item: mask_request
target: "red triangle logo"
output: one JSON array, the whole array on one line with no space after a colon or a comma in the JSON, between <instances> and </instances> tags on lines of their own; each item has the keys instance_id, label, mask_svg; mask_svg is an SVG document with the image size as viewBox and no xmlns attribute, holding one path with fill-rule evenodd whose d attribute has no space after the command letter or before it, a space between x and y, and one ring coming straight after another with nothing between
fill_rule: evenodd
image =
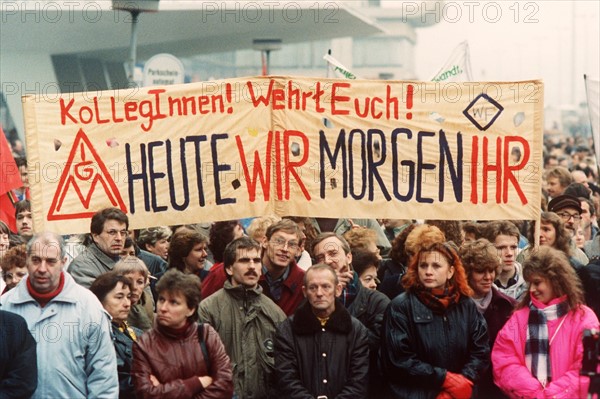
<instances>
[{"instance_id":1,"label":"red triangle logo","mask_svg":"<svg viewBox=\"0 0 600 399\"><path fill-rule=\"evenodd\" d=\"M92 203L94 198L108 199L111 205L118 208L127 214L127 209L117 187L106 166L92 145L84 131L80 129L76 136L48 213L47 220L68 220L92 217L97 210ZM79 201L81 208L77 210L70 209L69 213L62 210L66 198L70 198L69 202Z\"/></svg>"}]
</instances>

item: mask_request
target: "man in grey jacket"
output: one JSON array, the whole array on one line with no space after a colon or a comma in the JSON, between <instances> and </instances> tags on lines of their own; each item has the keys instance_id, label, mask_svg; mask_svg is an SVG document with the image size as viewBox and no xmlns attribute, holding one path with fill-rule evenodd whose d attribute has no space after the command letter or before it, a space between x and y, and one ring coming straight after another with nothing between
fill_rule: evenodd
<instances>
[{"instance_id":1,"label":"man in grey jacket","mask_svg":"<svg viewBox=\"0 0 600 399\"><path fill-rule=\"evenodd\" d=\"M71 263L68 271L78 284L84 287L89 288L95 279L100 275L112 270L115 264L118 260L128 234L128 217L124 212L116 208L107 208L95 213L92 218L90 228L92 241Z\"/></svg>"},{"instance_id":2,"label":"man in grey jacket","mask_svg":"<svg viewBox=\"0 0 600 399\"><path fill-rule=\"evenodd\" d=\"M256 399L272 397L274 360L274 338L277 326L286 319L285 313L270 299L262 293L262 288L258 283L262 269L260 244L245 236L236 239L227 245L224 254L224 269L228 277L223 288L201 302L199 309L200 319L212 325L219 334L232 363L234 380L234 390L237 398Z\"/></svg>"},{"instance_id":3,"label":"man in grey jacket","mask_svg":"<svg viewBox=\"0 0 600 399\"><path fill-rule=\"evenodd\" d=\"M33 398L117 398L119 391L116 357L111 337L109 317L96 297L89 291L76 284L72 277L63 271L66 259L64 240L59 235L47 232L34 235L27 245L27 261L28 277L20 282L16 287L1 297L0 302L2 309L18 314L24 318L30 331L37 343L38 383Z\"/></svg>"}]
</instances>

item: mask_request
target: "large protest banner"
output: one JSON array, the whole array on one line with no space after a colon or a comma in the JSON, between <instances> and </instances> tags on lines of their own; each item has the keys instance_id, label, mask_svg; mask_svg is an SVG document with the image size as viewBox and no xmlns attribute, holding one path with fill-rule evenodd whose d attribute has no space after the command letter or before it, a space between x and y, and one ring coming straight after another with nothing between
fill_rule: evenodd
<instances>
[{"instance_id":1,"label":"large protest banner","mask_svg":"<svg viewBox=\"0 0 600 399\"><path fill-rule=\"evenodd\" d=\"M126 211L134 228L231 219L268 214L332 217L461 219L536 219L539 215L542 157L543 84L539 81L448 83L322 79L272 76L180 85L65 95L52 98L25 96L24 107L35 228L67 233L88 232L90 215L102 207L115 206Z\"/></svg>"}]
</instances>

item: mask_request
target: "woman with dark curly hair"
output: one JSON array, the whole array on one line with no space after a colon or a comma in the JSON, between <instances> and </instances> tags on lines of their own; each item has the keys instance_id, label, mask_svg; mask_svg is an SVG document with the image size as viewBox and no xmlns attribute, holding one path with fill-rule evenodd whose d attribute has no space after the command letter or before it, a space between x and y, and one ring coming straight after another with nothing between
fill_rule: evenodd
<instances>
[{"instance_id":1,"label":"woman with dark curly hair","mask_svg":"<svg viewBox=\"0 0 600 399\"><path fill-rule=\"evenodd\" d=\"M208 274L204 268L207 257L207 253L208 241L206 237L195 229L184 228L177 230L175 234L171 237L169 252L169 256L168 269L174 268L182 272L189 274L194 274L202 279Z\"/></svg>"},{"instance_id":2,"label":"woman with dark curly hair","mask_svg":"<svg viewBox=\"0 0 600 399\"><path fill-rule=\"evenodd\" d=\"M489 342L485 320L471 299L472 291L468 284L464 269L454 246L448 243L433 242L429 245L414 246L420 250L412 257L402 282L406 291L394 299L386 310L382 332L381 358L384 372L387 378L387 395L392 398L434 398L443 399L471 397L473 384L478 382L481 374L489 366ZM416 241L426 242L418 237ZM423 233L430 233L427 228Z\"/></svg>"},{"instance_id":3,"label":"woman with dark curly hair","mask_svg":"<svg viewBox=\"0 0 600 399\"><path fill-rule=\"evenodd\" d=\"M539 242L540 246L549 246L562 252L568 257L570 265L576 269L583 266L573 255L572 248L570 244L570 236L564 225L562 218L553 212L542 212L540 216L540 233ZM534 247L536 222L532 222L528 232L528 239L531 244L519 254L516 261L523 263L532 254Z\"/></svg>"},{"instance_id":4,"label":"woman with dark curly hair","mask_svg":"<svg viewBox=\"0 0 600 399\"><path fill-rule=\"evenodd\" d=\"M17 285L21 280L27 276L28 272L26 262L27 255L26 250L26 244L22 244L13 247L7 250L3 258L0 259L0 265L2 272L2 277L6 285L4 289L0 291L0 295L4 294Z\"/></svg>"},{"instance_id":5,"label":"woman with dark curly hair","mask_svg":"<svg viewBox=\"0 0 600 399\"><path fill-rule=\"evenodd\" d=\"M511 398L587 398L589 378L579 375L582 366L583 352L582 336L585 329L598 329L599 325L597 317L591 309L584 305L583 292L580 281L564 253L549 246L541 246L524 262L523 275L529 286L529 290L518 305L515 312L498 334L492 353L494 382Z\"/></svg>"}]
</instances>

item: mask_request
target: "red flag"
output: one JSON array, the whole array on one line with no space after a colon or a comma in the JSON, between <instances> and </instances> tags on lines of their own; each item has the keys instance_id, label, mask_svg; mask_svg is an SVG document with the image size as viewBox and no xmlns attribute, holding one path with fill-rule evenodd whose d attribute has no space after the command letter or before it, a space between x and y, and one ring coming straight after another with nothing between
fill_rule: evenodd
<instances>
[{"instance_id":1,"label":"red flag","mask_svg":"<svg viewBox=\"0 0 600 399\"><path fill-rule=\"evenodd\" d=\"M0 127L0 213L0 219L7 223L10 229L16 232L16 224L14 202L14 197L12 190L23 186L19 171L1 126Z\"/></svg>"}]
</instances>

